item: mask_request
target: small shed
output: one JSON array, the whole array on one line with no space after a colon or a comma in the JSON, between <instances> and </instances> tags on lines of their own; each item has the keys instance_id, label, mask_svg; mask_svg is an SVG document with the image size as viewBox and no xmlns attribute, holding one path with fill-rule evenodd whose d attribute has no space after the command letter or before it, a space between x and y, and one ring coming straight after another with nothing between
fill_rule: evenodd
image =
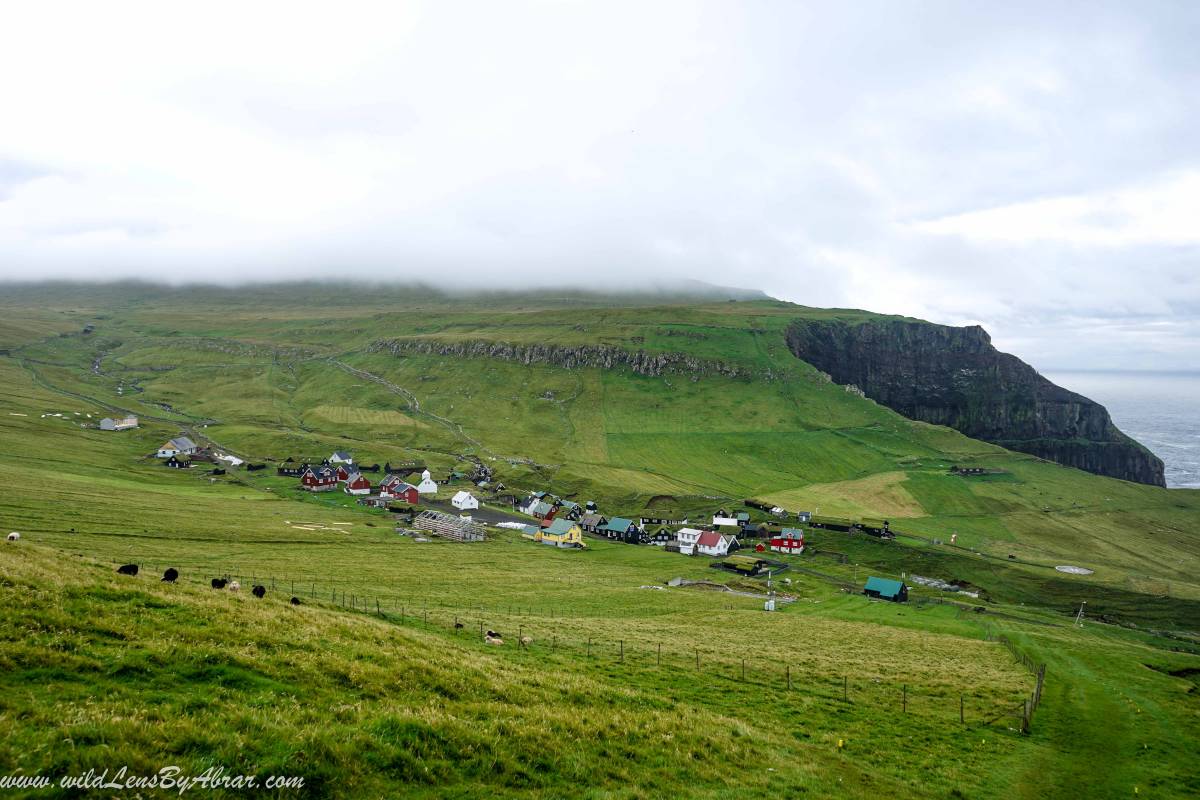
<instances>
[{"instance_id":1,"label":"small shed","mask_svg":"<svg viewBox=\"0 0 1200 800\"><path fill-rule=\"evenodd\" d=\"M863 593L871 598L888 600L894 602L906 602L908 598L908 588L904 582L872 576L866 582Z\"/></svg>"}]
</instances>

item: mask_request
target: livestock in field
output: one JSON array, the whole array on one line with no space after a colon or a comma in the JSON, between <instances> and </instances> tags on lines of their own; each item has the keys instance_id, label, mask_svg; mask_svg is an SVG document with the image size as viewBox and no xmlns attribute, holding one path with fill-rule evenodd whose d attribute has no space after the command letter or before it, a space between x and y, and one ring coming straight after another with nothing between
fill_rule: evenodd
<instances>
[{"instance_id":1,"label":"livestock in field","mask_svg":"<svg viewBox=\"0 0 1200 800\"><path fill-rule=\"evenodd\" d=\"M9 533L7 537L7 542L16 542L20 540L20 533L15 531Z\"/></svg>"},{"instance_id":2,"label":"livestock in field","mask_svg":"<svg viewBox=\"0 0 1200 800\"><path fill-rule=\"evenodd\" d=\"M240 591L240 582L236 580L233 580L228 583L228 590L232 592L236 592Z\"/></svg>"},{"instance_id":3,"label":"livestock in field","mask_svg":"<svg viewBox=\"0 0 1200 800\"><path fill-rule=\"evenodd\" d=\"M164 573L160 581L173 583L178 579L179 575L178 570L174 568L168 568Z\"/></svg>"},{"instance_id":4,"label":"livestock in field","mask_svg":"<svg viewBox=\"0 0 1200 800\"><path fill-rule=\"evenodd\" d=\"M266 592L265 586L261 585L255 585L252 589L252 593L255 597L260 599L264 597Z\"/></svg>"},{"instance_id":5,"label":"livestock in field","mask_svg":"<svg viewBox=\"0 0 1200 800\"><path fill-rule=\"evenodd\" d=\"M519 643L522 648L527 648L531 644L533 640L531 636L523 636L519 639Z\"/></svg>"},{"instance_id":6,"label":"livestock in field","mask_svg":"<svg viewBox=\"0 0 1200 800\"><path fill-rule=\"evenodd\" d=\"M214 589L220 590L225 588L227 584L227 579L221 578L213 578L211 581L211 587Z\"/></svg>"},{"instance_id":7,"label":"livestock in field","mask_svg":"<svg viewBox=\"0 0 1200 800\"><path fill-rule=\"evenodd\" d=\"M124 575L137 576L139 569L137 564L126 564L118 567L117 572Z\"/></svg>"},{"instance_id":8,"label":"livestock in field","mask_svg":"<svg viewBox=\"0 0 1200 800\"><path fill-rule=\"evenodd\" d=\"M489 645L500 646L504 644L503 640L497 637L485 636L485 643Z\"/></svg>"},{"instance_id":9,"label":"livestock in field","mask_svg":"<svg viewBox=\"0 0 1200 800\"><path fill-rule=\"evenodd\" d=\"M498 639L502 639L502 634L498 632L489 629L486 633L486 637Z\"/></svg>"},{"instance_id":10,"label":"livestock in field","mask_svg":"<svg viewBox=\"0 0 1200 800\"><path fill-rule=\"evenodd\" d=\"M295 596L292 596L290 601L293 606L298 606L302 604L299 598Z\"/></svg>"},{"instance_id":11,"label":"livestock in field","mask_svg":"<svg viewBox=\"0 0 1200 800\"><path fill-rule=\"evenodd\" d=\"M456 630L463 629L464 627L463 623L459 622L455 622L454 626Z\"/></svg>"}]
</instances>

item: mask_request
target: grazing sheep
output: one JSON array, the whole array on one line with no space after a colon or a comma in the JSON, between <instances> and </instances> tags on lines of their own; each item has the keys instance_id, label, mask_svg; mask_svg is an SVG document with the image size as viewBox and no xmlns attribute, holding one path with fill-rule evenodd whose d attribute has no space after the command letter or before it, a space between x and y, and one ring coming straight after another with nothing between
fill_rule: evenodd
<instances>
[{"instance_id":1,"label":"grazing sheep","mask_svg":"<svg viewBox=\"0 0 1200 800\"><path fill-rule=\"evenodd\" d=\"M299 598L295 596L293 596L290 601L293 606L298 606L302 604Z\"/></svg>"},{"instance_id":2,"label":"grazing sheep","mask_svg":"<svg viewBox=\"0 0 1200 800\"><path fill-rule=\"evenodd\" d=\"M119 567L116 571L120 574L134 576L138 574L139 569L137 564L126 564Z\"/></svg>"},{"instance_id":3,"label":"grazing sheep","mask_svg":"<svg viewBox=\"0 0 1200 800\"><path fill-rule=\"evenodd\" d=\"M228 590L232 592L236 592L240 591L240 582L236 580L228 582Z\"/></svg>"},{"instance_id":4,"label":"grazing sheep","mask_svg":"<svg viewBox=\"0 0 1200 800\"><path fill-rule=\"evenodd\" d=\"M459 622L456 622L454 626L456 630L463 629L464 627L463 623Z\"/></svg>"},{"instance_id":5,"label":"grazing sheep","mask_svg":"<svg viewBox=\"0 0 1200 800\"><path fill-rule=\"evenodd\" d=\"M220 590L225 588L227 584L227 579L221 578L213 578L211 581L211 587L214 589Z\"/></svg>"},{"instance_id":6,"label":"grazing sheep","mask_svg":"<svg viewBox=\"0 0 1200 800\"><path fill-rule=\"evenodd\" d=\"M265 586L261 585L255 585L252 589L252 593L255 597L260 599L264 597L266 592Z\"/></svg>"},{"instance_id":7,"label":"grazing sheep","mask_svg":"<svg viewBox=\"0 0 1200 800\"><path fill-rule=\"evenodd\" d=\"M497 637L485 636L485 643L489 645L502 646L504 643L502 639Z\"/></svg>"},{"instance_id":8,"label":"grazing sheep","mask_svg":"<svg viewBox=\"0 0 1200 800\"><path fill-rule=\"evenodd\" d=\"M14 532L9 533L7 537L7 542L16 542L20 540L20 536L19 532Z\"/></svg>"},{"instance_id":9,"label":"grazing sheep","mask_svg":"<svg viewBox=\"0 0 1200 800\"><path fill-rule=\"evenodd\" d=\"M174 583L178 579L179 575L178 571L174 568L168 568L164 573L160 581Z\"/></svg>"},{"instance_id":10,"label":"grazing sheep","mask_svg":"<svg viewBox=\"0 0 1200 800\"><path fill-rule=\"evenodd\" d=\"M522 636L519 640L519 645L523 648L527 648L531 644L533 640L531 636Z\"/></svg>"}]
</instances>

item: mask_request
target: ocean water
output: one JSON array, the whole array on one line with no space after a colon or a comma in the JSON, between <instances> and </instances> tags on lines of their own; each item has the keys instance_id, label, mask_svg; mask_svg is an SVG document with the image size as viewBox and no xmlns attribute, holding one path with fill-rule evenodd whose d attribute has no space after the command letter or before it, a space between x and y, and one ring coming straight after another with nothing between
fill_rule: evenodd
<instances>
[{"instance_id":1,"label":"ocean water","mask_svg":"<svg viewBox=\"0 0 1200 800\"><path fill-rule=\"evenodd\" d=\"M1105 406L1116 424L1121 430L1147 447L1164 461L1167 486L1174 488L1200 488L1200 372L1088 371L1055 370L1043 373L1050 381L1083 395Z\"/></svg>"}]
</instances>

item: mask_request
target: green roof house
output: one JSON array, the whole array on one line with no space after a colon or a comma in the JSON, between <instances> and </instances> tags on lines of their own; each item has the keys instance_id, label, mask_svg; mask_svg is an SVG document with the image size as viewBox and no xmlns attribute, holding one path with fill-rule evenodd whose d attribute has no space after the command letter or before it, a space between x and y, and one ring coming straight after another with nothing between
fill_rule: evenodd
<instances>
[{"instance_id":1,"label":"green roof house","mask_svg":"<svg viewBox=\"0 0 1200 800\"><path fill-rule=\"evenodd\" d=\"M907 602L908 588L903 582L873 576L868 578L864 588L863 593L869 597L879 599L883 599L895 602Z\"/></svg>"}]
</instances>

